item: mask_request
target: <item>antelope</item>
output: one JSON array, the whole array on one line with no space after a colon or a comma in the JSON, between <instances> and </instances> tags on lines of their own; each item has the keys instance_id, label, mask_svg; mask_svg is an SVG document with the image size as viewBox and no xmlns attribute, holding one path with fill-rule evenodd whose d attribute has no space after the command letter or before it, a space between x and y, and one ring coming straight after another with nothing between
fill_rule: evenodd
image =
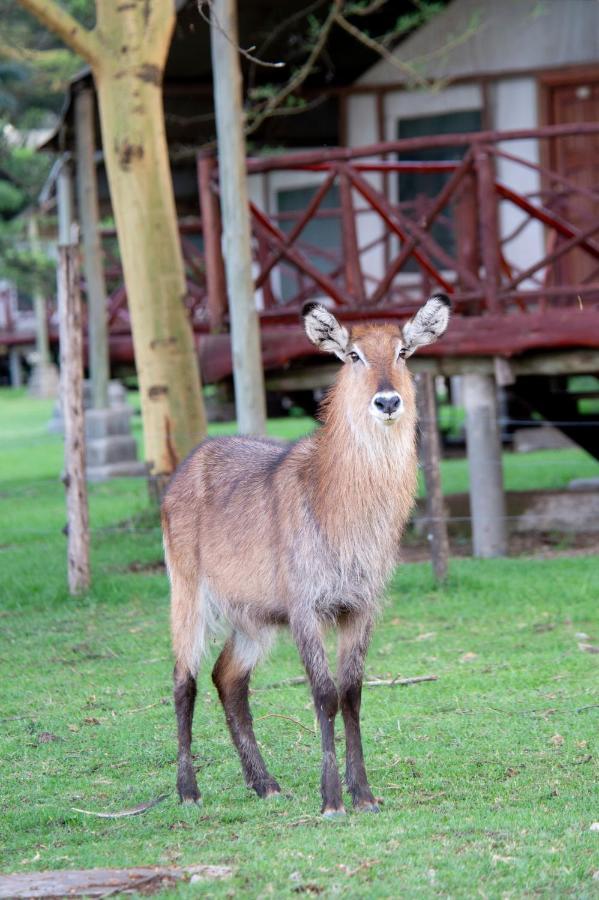
<instances>
[{"instance_id":1,"label":"antelope","mask_svg":"<svg viewBox=\"0 0 599 900\"><path fill-rule=\"evenodd\" d=\"M396 324L359 324L348 331L323 304L308 303L302 312L307 338L321 350L335 355L344 362L321 410L321 428L292 445L244 436L216 438L202 442L180 466L170 484L162 505L165 558L171 586L171 624L175 659L174 697L178 734L178 792L182 802L201 801L191 756L192 725L198 668L208 637L224 627L228 637L211 673L248 788L263 798L280 792L279 784L267 769L255 738L248 699L250 675L269 649L280 625L289 627L308 676L321 735L322 753L321 788L323 816L330 817L345 814L334 740L335 716L341 708L346 740L346 785L357 810L379 812L366 776L360 729L360 706L365 657L384 588L398 560L399 541L414 501L417 476L415 390L405 360L421 346L432 343L447 329L450 300L440 293L428 300L401 330ZM338 630L338 659L336 684L330 670L323 642L323 632L334 625Z\"/></svg>"}]
</instances>

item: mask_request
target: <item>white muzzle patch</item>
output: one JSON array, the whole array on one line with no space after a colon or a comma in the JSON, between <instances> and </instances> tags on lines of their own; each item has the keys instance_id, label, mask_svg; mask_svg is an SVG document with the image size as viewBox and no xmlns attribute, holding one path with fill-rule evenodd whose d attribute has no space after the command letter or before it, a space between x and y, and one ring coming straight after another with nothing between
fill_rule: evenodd
<instances>
[{"instance_id":1,"label":"white muzzle patch","mask_svg":"<svg viewBox=\"0 0 599 900\"><path fill-rule=\"evenodd\" d=\"M404 406L401 396L395 391L380 391L373 396L369 406L369 411L374 418L386 425L393 424L404 413Z\"/></svg>"}]
</instances>

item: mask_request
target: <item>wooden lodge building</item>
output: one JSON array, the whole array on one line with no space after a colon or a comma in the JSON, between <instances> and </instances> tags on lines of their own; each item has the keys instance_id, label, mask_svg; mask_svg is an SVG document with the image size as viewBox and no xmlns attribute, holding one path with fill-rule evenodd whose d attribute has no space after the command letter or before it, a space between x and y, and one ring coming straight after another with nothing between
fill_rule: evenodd
<instances>
[{"instance_id":1,"label":"wooden lodge building","mask_svg":"<svg viewBox=\"0 0 599 900\"><path fill-rule=\"evenodd\" d=\"M305 299L320 299L350 322L370 318L403 320L436 288L452 294L455 316L445 339L413 361L413 367L447 375L473 373L492 385L495 378L528 408L562 424L561 428L599 459L599 431L579 410L579 397L568 391L568 376L578 373L599 374L599 5L592 0L450 0L443 10L399 43L393 52L411 71L381 58L339 27L331 33L328 49L304 87L302 112L271 117L250 137L248 165L256 295L261 317L263 361L271 390L310 390L329 383L332 369L312 352L298 323L298 311ZM188 281L189 301L204 383L230 383L231 373L227 307L220 242L204 240L202 221L218 221L218 174L210 145L214 132L208 25L199 17L195 0L179 1L177 26L164 78L165 117ZM303 2L255 0L239 4L240 43L267 59L294 62L294 36L300 31ZM134 363L127 308L113 232L104 229L111 363L115 372ZM85 69L69 88L62 120L48 147L75 160L75 95L94 86ZM409 3L387 3L369 22L370 34L385 32ZM242 62L250 89L288 76ZM103 212L110 210L98 136L98 189Z\"/></svg>"}]
</instances>

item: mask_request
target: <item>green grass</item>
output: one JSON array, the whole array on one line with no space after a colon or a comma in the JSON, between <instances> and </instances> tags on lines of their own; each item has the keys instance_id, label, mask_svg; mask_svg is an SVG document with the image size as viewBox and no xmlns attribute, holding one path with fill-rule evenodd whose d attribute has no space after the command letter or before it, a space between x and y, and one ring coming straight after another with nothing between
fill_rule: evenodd
<instances>
[{"instance_id":1,"label":"green grass","mask_svg":"<svg viewBox=\"0 0 599 900\"><path fill-rule=\"evenodd\" d=\"M408 688L371 687L364 690L363 712L365 748L373 789L385 802L380 816L349 814L344 821L323 821L318 814L319 744L306 685L267 687L302 672L296 652L285 635L256 675L252 700L257 733L268 765L284 786L284 797L263 803L245 789L206 665L199 683L195 754L204 801L200 808L181 808L174 795L175 753L166 578L153 564L161 558L160 533L141 484L130 479L92 487L90 494L93 584L87 596L74 600L66 592L63 489L57 479L61 455L60 441L43 433L48 406L0 393L0 543L1 589L0 628L0 870L5 871L198 862L233 866L233 878L204 887L180 885L171 895L194 896L291 897L303 892L352 897L593 897L599 838L589 827L597 818L597 656L579 650L579 642L599 643L599 565L596 557L494 561L452 560L448 586L436 589L426 564L398 569L367 659L369 676L436 674L439 680ZM164 794L168 799L139 818L100 820L73 811L73 807L101 811L120 810ZM39 741L45 731L59 740Z\"/></svg>"}]
</instances>

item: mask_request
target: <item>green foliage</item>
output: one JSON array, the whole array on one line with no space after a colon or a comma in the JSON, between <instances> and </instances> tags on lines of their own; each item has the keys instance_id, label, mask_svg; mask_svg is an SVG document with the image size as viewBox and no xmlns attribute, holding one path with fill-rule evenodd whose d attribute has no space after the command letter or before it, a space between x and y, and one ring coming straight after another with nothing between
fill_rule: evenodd
<instances>
[{"instance_id":1,"label":"green foliage","mask_svg":"<svg viewBox=\"0 0 599 900\"><path fill-rule=\"evenodd\" d=\"M0 840L3 872L155 864L213 863L234 867L229 881L178 886L168 896L297 897L299 893L356 898L594 896L597 835L589 830L596 817L597 700L594 656L579 649L581 632L599 641L596 604L599 576L596 558L482 561L452 560L448 586L436 589L427 564L399 568L367 659L367 677L435 673L439 680L412 687L365 687L363 701L365 752L373 789L385 802L379 816L348 814L344 821L327 822L318 815L319 744L306 685L270 685L302 674L297 653L286 636L254 677L251 703L264 757L286 792L280 798L262 802L245 789L206 663L199 682L194 751L204 806L181 807L175 798L175 733L172 707L167 588L157 516L148 506L144 483L126 478L90 488L93 582L90 594L75 600L66 593L63 488L60 482L61 440L45 431L50 405L17 392L0 391L3 442L0 446L2 562L2 727L0 731ZM73 807L105 812L127 808L166 793L167 799L149 812L131 819L102 820L77 813ZM345 755L341 740L337 745L341 766Z\"/></svg>"},{"instance_id":2,"label":"green foliage","mask_svg":"<svg viewBox=\"0 0 599 900\"><path fill-rule=\"evenodd\" d=\"M23 205L23 192L15 185L11 182L6 180L0 180L0 216L10 218L19 211Z\"/></svg>"},{"instance_id":3,"label":"green foliage","mask_svg":"<svg viewBox=\"0 0 599 900\"><path fill-rule=\"evenodd\" d=\"M67 82L82 66L81 60L33 16L25 11L13 0L0 0L0 19L2 26L0 41L0 74L2 65L17 65L24 75L11 83L12 104L13 108L11 121L17 127L23 129L46 126L52 121L51 117L60 111ZM62 5L86 26L93 25L95 12L95 0L63 0Z\"/></svg>"}]
</instances>

